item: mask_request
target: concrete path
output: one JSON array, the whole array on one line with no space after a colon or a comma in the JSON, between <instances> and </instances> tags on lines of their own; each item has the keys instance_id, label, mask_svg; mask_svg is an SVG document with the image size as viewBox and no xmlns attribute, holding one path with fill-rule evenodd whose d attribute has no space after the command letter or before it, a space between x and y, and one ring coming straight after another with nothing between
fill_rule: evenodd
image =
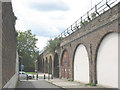
<instances>
[{"instance_id":1,"label":"concrete path","mask_svg":"<svg viewBox=\"0 0 120 90\"><path fill-rule=\"evenodd\" d=\"M48 80L48 74L45 74L46 79L45 80L47 82L59 87L64 88L106 88L102 86L91 86L87 85L84 83L77 82L73 81L69 81L66 79L61 79L57 78L51 79ZM40 80L44 80L44 78L43 79L44 75L43 73L38 73L39 79ZM35 78L36 80L36 76L35 74ZM51 77L51 76L50 75L50 77Z\"/></svg>"},{"instance_id":2,"label":"concrete path","mask_svg":"<svg viewBox=\"0 0 120 90\"><path fill-rule=\"evenodd\" d=\"M61 79L55 78L50 80L46 79L47 83L48 82L55 85L60 87L63 88L104 88L106 87L98 86L90 86L83 83L73 81L69 81L64 79Z\"/></svg>"},{"instance_id":3,"label":"concrete path","mask_svg":"<svg viewBox=\"0 0 120 90\"><path fill-rule=\"evenodd\" d=\"M20 81L17 87L18 88L60 88L56 86L51 84L44 80L27 80L29 81L25 80L21 80L23 81Z\"/></svg>"},{"instance_id":4,"label":"concrete path","mask_svg":"<svg viewBox=\"0 0 120 90\"><path fill-rule=\"evenodd\" d=\"M29 81L25 80L21 81L17 87L18 88L60 88L60 90L64 88L64 89L73 88L104 88L106 87L98 86L90 86L83 83L71 81L69 81L65 79L61 79L57 78L51 79L48 80L48 74L45 74L46 78L44 81L44 74L39 74L41 73L38 74L39 78L38 80L34 80L36 79L36 74L35 77L33 80L27 80Z\"/></svg>"}]
</instances>

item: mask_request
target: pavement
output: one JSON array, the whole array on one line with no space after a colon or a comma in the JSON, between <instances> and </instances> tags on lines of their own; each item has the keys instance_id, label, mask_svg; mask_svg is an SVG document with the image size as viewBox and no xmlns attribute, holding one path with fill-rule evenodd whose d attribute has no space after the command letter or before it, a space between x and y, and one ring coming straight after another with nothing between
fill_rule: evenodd
<instances>
[{"instance_id":1,"label":"pavement","mask_svg":"<svg viewBox=\"0 0 120 90\"><path fill-rule=\"evenodd\" d=\"M52 84L62 88L105 88L105 87L97 85L98 86L91 86L85 83L82 83L74 81L69 81L66 79L62 79L56 78L52 79L48 79L48 74L45 74L46 78L45 81L46 81ZM44 74L42 73L37 74L39 75L39 79L43 78L41 79L43 79ZM50 76L51 78L51 75Z\"/></svg>"},{"instance_id":2,"label":"pavement","mask_svg":"<svg viewBox=\"0 0 120 90\"><path fill-rule=\"evenodd\" d=\"M46 79L46 81L54 85L58 86L62 88L104 88L106 87L98 86L90 86L87 84L73 81L69 81L65 79L61 79L55 78L51 80Z\"/></svg>"},{"instance_id":3,"label":"pavement","mask_svg":"<svg viewBox=\"0 0 120 90\"><path fill-rule=\"evenodd\" d=\"M49 83L44 80L21 80L23 81L19 81L19 85L15 88L60 88L56 86Z\"/></svg>"},{"instance_id":4,"label":"pavement","mask_svg":"<svg viewBox=\"0 0 120 90\"><path fill-rule=\"evenodd\" d=\"M52 79L48 79L48 74L45 74L45 78L47 79L44 79L44 74L39 73L38 75L39 79L37 81L36 76L35 74L35 78L31 80L23 80L19 81L19 83L17 87L18 88L63 88L61 89L66 88L104 88L106 87L98 86L90 86L84 83L77 82L73 81L69 81L66 79L62 79L56 78ZM51 78L51 75L50 76Z\"/></svg>"}]
</instances>

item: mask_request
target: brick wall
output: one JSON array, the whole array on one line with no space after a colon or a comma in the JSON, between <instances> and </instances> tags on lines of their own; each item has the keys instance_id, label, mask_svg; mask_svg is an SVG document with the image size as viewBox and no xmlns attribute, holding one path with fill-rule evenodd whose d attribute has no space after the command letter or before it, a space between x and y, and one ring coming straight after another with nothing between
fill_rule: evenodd
<instances>
[{"instance_id":1,"label":"brick wall","mask_svg":"<svg viewBox=\"0 0 120 90\"><path fill-rule=\"evenodd\" d=\"M2 26L2 87L8 82L15 73L16 71L16 46L17 42L16 38L16 34L14 26L15 21L15 17L13 13L12 6L10 2L2 2L2 21L3 19Z\"/></svg>"},{"instance_id":2,"label":"brick wall","mask_svg":"<svg viewBox=\"0 0 120 90\"><path fill-rule=\"evenodd\" d=\"M2 3L0 1L0 90L2 87L2 72L1 74L2 70Z\"/></svg>"},{"instance_id":3,"label":"brick wall","mask_svg":"<svg viewBox=\"0 0 120 90\"><path fill-rule=\"evenodd\" d=\"M76 49L78 45L83 44L86 48L88 54L89 60L89 79L90 83L92 81L95 85L97 82L97 77L96 64L96 60L98 48L103 38L107 35L111 33L119 33L120 31L120 3L119 3L113 7L99 16L100 17L97 17L93 20L90 22L85 26L81 28L77 31L68 36L61 42L60 47L61 45L59 52L57 52L59 57L59 63L60 67L62 65L62 61L64 61L63 56L65 50L67 50L69 58L70 68L71 68L69 72L69 79L74 79L74 56ZM51 53L47 51L46 51L42 54L44 55L40 58L44 58L45 59ZM64 76L62 72L61 68L59 68L59 77ZM53 56L54 58L54 53Z\"/></svg>"},{"instance_id":4,"label":"brick wall","mask_svg":"<svg viewBox=\"0 0 120 90\"><path fill-rule=\"evenodd\" d=\"M118 4L114 6L114 7L107 11L103 13L103 14L96 18L85 26L81 28L77 31L73 33L64 39L61 44L61 51L60 58L62 58L62 54L64 53L64 50L67 50L68 52L71 65L72 69L70 78L73 78L74 80L74 56L76 48L79 44L83 44L86 48L88 53L89 61L89 65L90 71L89 69L90 75L90 80L89 80L90 82L93 78L93 83L96 83L97 82L96 67L96 60L98 48L100 44L102 39L107 35L111 33L119 33L120 29L119 28L119 24L118 24L120 19L118 18L120 18L119 13L120 13L119 9L120 3L118 3ZM90 47L91 45L91 49ZM92 50L92 54L91 52Z\"/></svg>"},{"instance_id":5,"label":"brick wall","mask_svg":"<svg viewBox=\"0 0 120 90\"><path fill-rule=\"evenodd\" d=\"M62 75L62 79L63 78L69 79L70 76L69 75L70 71L69 73L70 69L70 65L69 56L67 51L64 51L62 61L62 73L61 71Z\"/></svg>"}]
</instances>

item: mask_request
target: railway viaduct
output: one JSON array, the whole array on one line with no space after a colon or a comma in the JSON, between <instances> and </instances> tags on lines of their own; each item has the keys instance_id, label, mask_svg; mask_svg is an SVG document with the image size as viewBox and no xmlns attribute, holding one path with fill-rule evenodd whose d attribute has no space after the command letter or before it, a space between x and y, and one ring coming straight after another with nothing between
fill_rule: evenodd
<instances>
[{"instance_id":1,"label":"railway viaduct","mask_svg":"<svg viewBox=\"0 0 120 90\"><path fill-rule=\"evenodd\" d=\"M42 53L40 55L38 59L38 70L41 72L46 73L50 73L55 77L59 78L68 79L80 82L86 83L90 83L102 85L108 87L118 87L118 41L120 30L120 2L117 3L117 4L98 16L92 20L90 22L69 35L65 37L65 39L61 41L60 47L57 51L56 49L55 52L51 53L49 51L45 51Z\"/></svg>"}]
</instances>

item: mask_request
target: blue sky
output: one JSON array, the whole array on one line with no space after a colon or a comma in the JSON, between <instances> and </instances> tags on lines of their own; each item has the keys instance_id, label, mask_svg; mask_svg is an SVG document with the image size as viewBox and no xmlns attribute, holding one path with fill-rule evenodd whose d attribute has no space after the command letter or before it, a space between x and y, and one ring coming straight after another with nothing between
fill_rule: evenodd
<instances>
[{"instance_id":1,"label":"blue sky","mask_svg":"<svg viewBox=\"0 0 120 90\"><path fill-rule=\"evenodd\" d=\"M35 34L38 39L37 45L39 49L40 50L41 50L46 46L47 42L50 38L53 38L57 36L73 23L89 10L97 3L101 1L102 0L12 0L12 2L13 10L18 19L16 23L16 30L22 30L20 31L30 30L28 29L32 30L32 33Z\"/></svg>"}]
</instances>

